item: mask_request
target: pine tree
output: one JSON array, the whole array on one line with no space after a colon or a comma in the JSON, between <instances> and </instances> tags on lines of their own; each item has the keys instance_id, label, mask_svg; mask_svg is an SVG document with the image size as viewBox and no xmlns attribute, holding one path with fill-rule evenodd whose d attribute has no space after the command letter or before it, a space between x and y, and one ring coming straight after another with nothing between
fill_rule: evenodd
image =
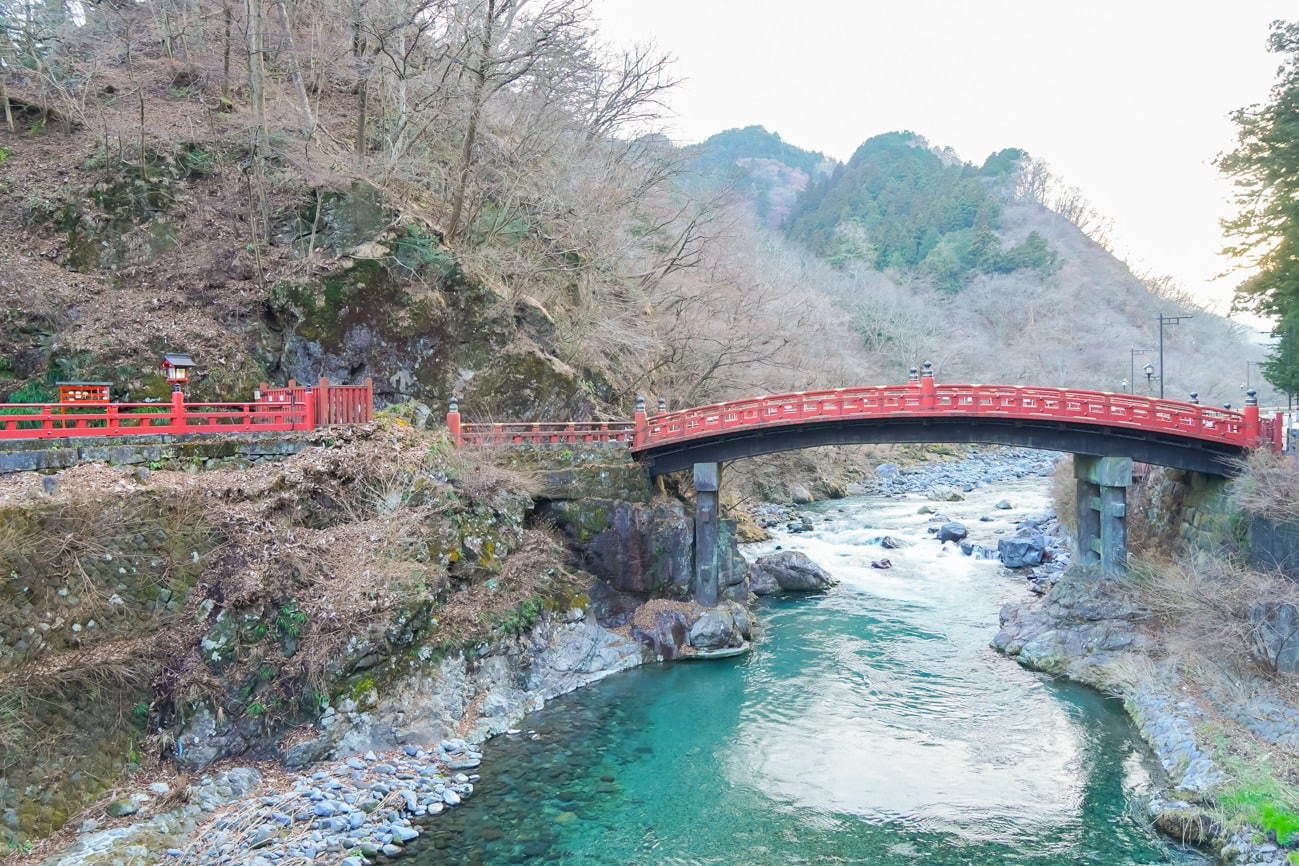
<instances>
[{"instance_id":1,"label":"pine tree","mask_svg":"<svg viewBox=\"0 0 1299 866\"><path fill-rule=\"evenodd\" d=\"M1268 382L1292 394L1299 383L1299 22L1275 21L1271 28L1268 50L1284 57L1268 101L1238 110L1231 115L1238 127L1237 148L1219 158L1218 167L1234 179L1239 213L1222 223L1232 243L1223 252L1259 271L1236 288L1234 307L1276 317L1281 323L1275 332L1281 339L1265 367Z\"/></svg>"}]
</instances>

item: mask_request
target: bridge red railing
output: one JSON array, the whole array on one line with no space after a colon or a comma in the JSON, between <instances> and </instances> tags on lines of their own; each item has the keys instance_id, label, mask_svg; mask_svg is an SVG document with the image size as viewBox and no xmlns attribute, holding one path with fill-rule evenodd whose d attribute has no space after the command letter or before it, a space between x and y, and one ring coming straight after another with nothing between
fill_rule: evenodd
<instances>
[{"instance_id":1,"label":"bridge red railing","mask_svg":"<svg viewBox=\"0 0 1299 866\"><path fill-rule=\"evenodd\" d=\"M1252 391L1243 410L1210 407L1196 403L1077 389L982 385L937 385L927 367L924 375L907 385L861 387L782 394L732 401L648 416L639 400L635 418L631 423L574 422L463 424L454 398L446 420L455 443L475 445L536 443L629 442L634 451L710 436L727 431L860 418L930 418L975 417L1051 420L1162 433L1246 448L1278 447L1279 419L1261 419Z\"/></svg>"},{"instance_id":2,"label":"bridge red railing","mask_svg":"<svg viewBox=\"0 0 1299 866\"><path fill-rule=\"evenodd\" d=\"M693 408L649 417L637 449L708 436L727 430L859 418L984 416L1029 419L1048 419L1161 432L1245 447L1259 446L1262 430L1255 406L1254 412L1219 409L1202 405L1122 394L1069 389L971 385L938 385L927 387L922 385L852 388L776 395Z\"/></svg>"},{"instance_id":3,"label":"bridge red railing","mask_svg":"<svg viewBox=\"0 0 1299 866\"><path fill-rule=\"evenodd\" d=\"M493 423L461 424L453 436L458 445L486 446L505 445L601 444L616 443L631 445L634 437L635 427L631 422L518 422L514 423Z\"/></svg>"},{"instance_id":4,"label":"bridge red railing","mask_svg":"<svg viewBox=\"0 0 1299 866\"><path fill-rule=\"evenodd\" d=\"M29 404L0 404L0 439L16 439L235 432L239 431L274 432L312 429L315 425L315 417L311 403L186 403L178 392L170 403L114 403L89 406L83 403Z\"/></svg>"}]
</instances>

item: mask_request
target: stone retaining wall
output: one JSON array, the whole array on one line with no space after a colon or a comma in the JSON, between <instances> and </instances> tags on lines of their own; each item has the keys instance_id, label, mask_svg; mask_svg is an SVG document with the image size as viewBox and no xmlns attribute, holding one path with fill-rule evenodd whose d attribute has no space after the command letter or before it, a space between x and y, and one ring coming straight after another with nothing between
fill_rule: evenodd
<instances>
[{"instance_id":1,"label":"stone retaining wall","mask_svg":"<svg viewBox=\"0 0 1299 866\"><path fill-rule=\"evenodd\" d=\"M241 434L199 435L184 436L157 434L108 438L8 440L0 443L0 474L27 471L53 471L83 463L98 462L122 465L162 465L171 467L192 465L207 469L218 465L245 466L258 462L279 460L296 453L312 443L308 436L245 433Z\"/></svg>"}]
</instances>

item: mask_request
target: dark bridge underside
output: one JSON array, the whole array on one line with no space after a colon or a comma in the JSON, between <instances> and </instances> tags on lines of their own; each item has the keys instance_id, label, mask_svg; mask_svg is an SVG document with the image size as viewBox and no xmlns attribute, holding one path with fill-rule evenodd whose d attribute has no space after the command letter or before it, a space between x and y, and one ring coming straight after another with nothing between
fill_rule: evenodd
<instances>
[{"instance_id":1,"label":"dark bridge underside","mask_svg":"<svg viewBox=\"0 0 1299 866\"><path fill-rule=\"evenodd\" d=\"M908 418L854 419L724 431L713 436L650 447L636 453L647 464L653 476L688 469L695 463L718 462L816 446L907 442L1000 444L1105 457L1129 457L1136 461L1223 476L1237 474L1235 461L1245 453L1240 447L1132 429L1048 420L981 418Z\"/></svg>"}]
</instances>

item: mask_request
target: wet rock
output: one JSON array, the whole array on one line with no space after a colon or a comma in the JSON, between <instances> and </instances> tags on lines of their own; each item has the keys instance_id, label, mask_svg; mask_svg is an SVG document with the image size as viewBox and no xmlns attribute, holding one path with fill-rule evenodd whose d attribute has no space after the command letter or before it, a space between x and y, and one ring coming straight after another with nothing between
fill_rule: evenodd
<instances>
[{"instance_id":1,"label":"wet rock","mask_svg":"<svg viewBox=\"0 0 1299 866\"><path fill-rule=\"evenodd\" d=\"M976 544L967 539L961 541L959 546L962 554L978 559L994 559L998 557L997 551L982 545Z\"/></svg>"},{"instance_id":2,"label":"wet rock","mask_svg":"<svg viewBox=\"0 0 1299 866\"><path fill-rule=\"evenodd\" d=\"M888 569L892 568L892 562L886 558L885 559L875 560L870 563L870 567L877 569Z\"/></svg>"},{"instance_id":3,"label":"wet rock","mask_svg":"<svg viewBox=\"0 0 1299 866\"><path fill-rule=\"evenodd\" d=\"M763 596L774 594L780 591L780 587L773 573L768 570L751 568L749 575L749 589L754 595Z\"/></svg>"},{"instance_id":4,"label":"wet rock","mask_svg":"<svg viewBox=\"0 0 1299 866\"><path fill-rule=\"evenodd\" d=\"M968 531L964 524L955 521L951 521L941 525L937 531L937 537L940 542L945 542L949 541L958 542L964 539L968 536Z\"/></svg>"},{"instance_id":5,"label":"wet rock","mask_svg":"<svg viewBox=\"0 0 1299 866\"><path fill-rule=\"evenodd\" d=\"M961 492L951 487L937 487L930 490L929 494L929 498L937 501L954 502L964 501L965 497Z\"/></svg>"},{"instance_id":6,"label":"wet rock","mask_svg":"<svg viewBox=\"0 0 1299 866\"><path fill-rule=\"evenodd\" d=\"M1010 568L1018 568L1038 565L1043 562L1043 556L1046 550L1046 539L1042 533L1033 529L1021 529L1013 537L998 539L998 552L1004 565Z\"/></svg>"},{"instance_id":7,"label":"wet rock","mask_svg":"<svg viewBox=\"0 0 1299 866\"><path fill-rule=\"evenodd\" d=\"M796 504L808 504L814 502L814 497L807 487L802 485L793 485L790 489L790 496L792 501Z\"/></svg>"},{"instance_id":8,"label":"wet rock","mask_svg":"<svg viewBox=\"0 0 1299 866\"><path fill-rule=\"evenodd\" d=\"M690 628L688 635L688 643L697 649L707 650L739 645L744 641L734 613L729 606L720 606L715 608L705 609Z\"/></svg>"},{"instance_id":9,"label":"wet rock","mask_svg":"<svg viewBox=\"0 0 1299 866\"><path fill-rule=\"evenodd\" d=\"M1009 510L1013 507L1011 503L1006 499L1001 499L993 506L997 509L1002 510Z\"/></svg>"},{"instance_id":10,"label":"wet rock","mask_svg":"<svg viewBox=\"0 0 1299 866\"><path fill-rule=\"evenodd\" d=\"M796 551L782 551L759 558L753 565L752 573L774 579L782 591L815 591L830 587L834 582L832 576L803 553Z\"/></svg>"},{"instance_id":11,"label":"wet rock","mask_svg":"<svg viewBox=\"0 0 1299 866\"><path fill-rule=\"evenodd\" d=\"M900 549L909 545L904 540L891 536L884 536L879 542L881 547L885 549Z\"/></svg>"},{"instance_id":12,"label":"wet rock","mask_svg":"<svg viewBox=\"0 0 1299 866\"><path fill-rule=\"evenodd\" d=\"M687 637L689 629L689 620L684 611L673 609L665 609L655 612L648 623L641 623L633 626L631 632L633 639L649 646L652 652L663 659L670 660L678 656L682 647L687 645Z\"/></svg>"}]
</instances>

